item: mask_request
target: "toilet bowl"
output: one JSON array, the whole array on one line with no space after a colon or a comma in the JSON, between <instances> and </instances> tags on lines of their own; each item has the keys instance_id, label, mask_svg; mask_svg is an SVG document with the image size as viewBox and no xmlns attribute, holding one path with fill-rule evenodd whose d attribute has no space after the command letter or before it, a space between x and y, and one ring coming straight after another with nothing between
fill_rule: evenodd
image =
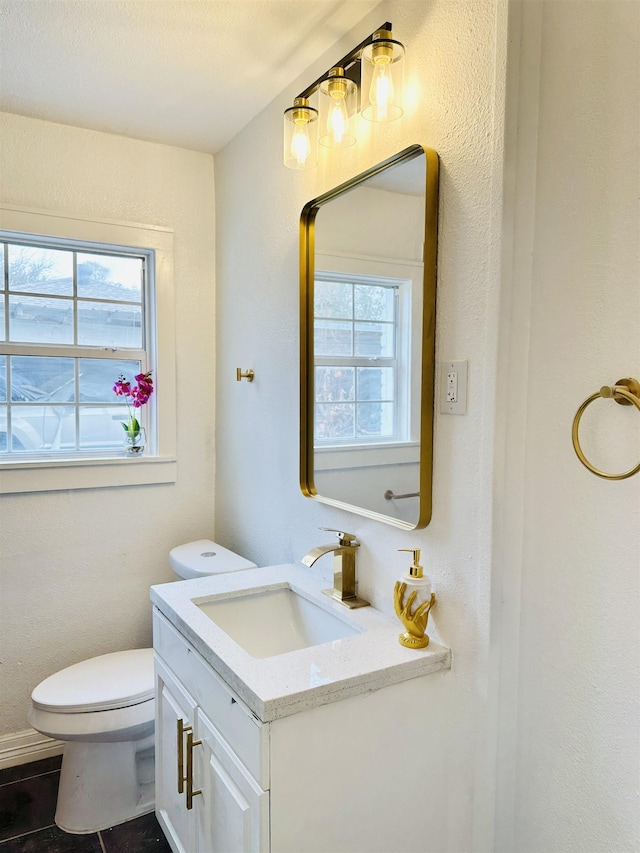
<instances>
[{"instance_id":1,"label":"toilet bowl","mask_svg":"<svg viewBox=\"0 0 640 853\"><path fill-rule=\"evenodd\" d=\"M28 717L30 725L40 733L65 743L58 794L55 822L63 830L76 834L93 833L152 811L155 805L154 736L155 702L155 685L152 649L135 649L107 654L77 663L47 678L33 690ZM255 564L209 540L200 540L173 548L169 563L181 579L254 568Z\"/></svg>"},{"instance_id":2,"label":"toilet bowl","mask_svg":"<svg viewBox=\"0 0 640 853\"><path fill-rule=\"evenodd\" d=\"M154 676L152 648L107 654L77 663L47 678L34 689L28 717L30 724L41 733L65 743L55 820L59 827L70 833L88 833L109 827L150 811L154 808Z\"/></svg>"}]
</instances>

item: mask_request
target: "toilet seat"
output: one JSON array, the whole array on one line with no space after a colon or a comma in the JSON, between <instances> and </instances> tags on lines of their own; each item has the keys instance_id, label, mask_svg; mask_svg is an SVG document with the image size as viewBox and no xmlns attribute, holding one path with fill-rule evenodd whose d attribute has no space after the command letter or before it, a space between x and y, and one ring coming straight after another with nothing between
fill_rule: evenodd
<instances>
[{"instance_id":1,"label":"toilet seat","mask_svg":"<svg viewBox=\"0 0 640 853\"><path fill-rule=\"evenodd\" d=\"M144 737L152 732L155 712L153 649L136 649L102 655L70 666L44 680L34 690L28 716L30 724L41 733L61 741L88 740L95 742L114 742Z\"/></svg>"},{"instance_id":2,"label":"toilet seat","mask_svg":"<svg viewBox=\"0 0 640 853\"><path fill-rule=\"evenodd\" d=\"M136 705L107 711L97 711L86 713L60 713L42 710L32 704L27 714L30 725L39 732L55 740L68 741L114 742L139 739L153 732L155 713L155 700L151 699Z\"/></svg>"},{"instance_id":3,"label":"toilet seat","mask_svg":"<svg viewBox=\"0 0 640 853\"><path fill-rule=\"evenodd\" d=\"M111 711L128 708L154 699L154 686L153 650L149 648L124 651L98 656L67 667L44 680L34 690L31 697L34 708L44 712L69 715Z\"/></svg>"}]
</instances>

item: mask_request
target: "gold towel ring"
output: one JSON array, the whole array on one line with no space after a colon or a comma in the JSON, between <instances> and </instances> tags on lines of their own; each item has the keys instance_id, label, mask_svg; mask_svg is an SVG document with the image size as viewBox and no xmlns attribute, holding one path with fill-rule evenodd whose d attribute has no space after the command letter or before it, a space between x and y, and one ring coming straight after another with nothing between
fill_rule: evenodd
<instances>
[{"instance_id":1,"label":"gold towel ring","mask_svg":"<svg viewBox=\"0 0 640 853\"><path fill-rule=\"evenodd\" d=\"M581 417L587 407L595 400L599 398L611 398L621 405L634 405L640 413L640 383L632 378L618 380L614 387L603 386L600 391L592 395L584 401L578 410L574 418L572 428L572 440L575 451L579 459L586 468L599 477L611 480L622 480L632 476L640 471L640 462L627 472L619 474L609 474L596 469L586 458L581 448L578 437L578 430Z\"/></svg>"}]
</instances>

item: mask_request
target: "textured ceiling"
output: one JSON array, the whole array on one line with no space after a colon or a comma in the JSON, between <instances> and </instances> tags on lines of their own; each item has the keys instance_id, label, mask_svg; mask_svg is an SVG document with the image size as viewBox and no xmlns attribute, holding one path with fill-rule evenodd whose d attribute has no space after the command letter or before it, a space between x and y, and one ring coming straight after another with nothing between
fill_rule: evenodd
<instances>
[{"instance_id":1,"label":"textured ceiling","mask_svg":"<svg viewBox=\"0 0 640 853\"><path fill-rule=\"evenodd\" d=\"M0 110L210 152L218 151L269 102L374 7L379 0L155 0L0 0Z\"/></svg>"}]
</instances>

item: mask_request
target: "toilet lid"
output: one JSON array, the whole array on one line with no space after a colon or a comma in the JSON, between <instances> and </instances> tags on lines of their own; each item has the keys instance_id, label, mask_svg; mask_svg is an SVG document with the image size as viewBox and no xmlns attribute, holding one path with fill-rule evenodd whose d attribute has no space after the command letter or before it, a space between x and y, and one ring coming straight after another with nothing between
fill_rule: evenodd
<instances>
[{"instance_id":1,"label":"toilet lid","mask_svg":"<svg viewBox=\"0 0 640 853\"><path fill-rule=\"evenodd\" d=\"M110 710L132 706L154 698L154 681L153 648L110 653L77 663L58 672L42 681L32 692L32 702L38 709L60 713L78 713Z\"/></svg>"}]
</instances>

